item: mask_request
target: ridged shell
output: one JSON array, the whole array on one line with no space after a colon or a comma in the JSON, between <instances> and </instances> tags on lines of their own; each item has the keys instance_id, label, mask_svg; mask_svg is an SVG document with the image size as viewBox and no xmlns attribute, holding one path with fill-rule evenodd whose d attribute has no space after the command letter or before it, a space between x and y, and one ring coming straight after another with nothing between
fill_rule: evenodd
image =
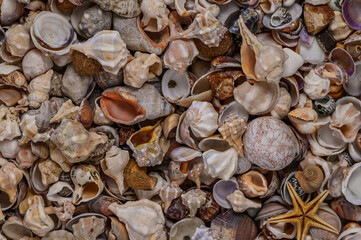
<instances>
[{"instance_id":1,"label":"ridged shell","mask_svg":"<svg viewBox=\"0 0 361 240\"><path fill-rule=\"evenodd\" d=\"M229 195L227 197L231 205L233 210L236 212L243 212L250 208L259 208L263 205L261 203L251 200L247 199L242 192L243 191L236 190L236 191Z\"/></svg>"},{"instance_id":2,"label":"ridged shell","mask_svg":"<svg viewBox=\"0 0 361 240\"><path fill-rule=\"evenodd\" d=\"M39 142L37 141L43 142L47 141L50 137L50 135L52 132L52 130L40 133L38 126L36 124L36 116L28 114L24 114L26 115L23 115L22 119L19 125L21 130L23 134L22 137L19 142L22 143L27 143L28 141Z\"/></svg>"},{"instance_id":3,"label":"ridged shell","mask_svg":"<svg viewBox=\"0 0 361 240\"><path fill-rule=\"evenodd\" d=\"M31 81L28 88L29 94L28 98L29 102L29 106L33 108L39 108L41 104L41 103L49 99L49 94L51 83L51 79L53 74L53 70L49 70L44 74L37 77L32 80Z\"/></svg>"},{"instance_id":4,"label":"ridged shell","mask_svg":"<svg viewBox=\"0 0 361 240\"><path fill-rule=\"evenodd\" d=\"M203 191L199 189L193 189L184 194L181 195L182 201L182 202L190 211L190 217L193 218L194 218L199 208L206 203L206 193Z\"/></svg>"},{"instance_id":5,"label":"ridged shell","mask_svg":"<svg viewBox=\"0 0 361 240\"><path fill-rule=\"evenodd\" d=\"M111 30L104 30L99 32L85 42L71 45L71 49L81 52L87 56L95 59L103 66L104 70L111 73L116 75L119 71L128 61L130 54L125 44L120 36L119 32Z\"/></svg>"},{"instance_id":6,"label":"ridged shell","mask_svg":"<svg viewBox=\"0 0 361 240\"><path fill-rule=\"evenodd\" d=\"M240 156L244 156L243 151L243 146L242 137L246 129L246 122L244 118L240 116L234 115L230 115L224 122L223 124L218 130L226 141L237 150Z\"/></svg>"},{"instance_id":7,"label":"ridged shell","mask_svg":"<svg viewBox=\"0 0 361 240\"><path fill-rule=\"evenodd\" d=\"M139 0L91 0L94 2L99 5L102 9L107 11L111 11L122 17L131 18L138 16L141 12L140 6L139 4Z\"/></svg>"},{"instance_id":8,"label":"ridged shell","mask_svg":"<svg viewBox=\"0 0 361 240\"><path fill-rule=\"evenodd\" d=\"M300 171L296 172L295 176L297 179L303 191L307 193L311 193L316 191L319 190L324 180L324 174L321 168L316 165L309 165L302 171Z\"/></svg>"},{"instance_id":9,"label":"ridged shell","mask_svg":"<svg viewBox=\"0 0 361 240\"><path fill-rule=\"evenodd\" d=\"M328 94L330 90L330 80L327 78L323 78L317 75L315 71L316 70L312 70L305 76L304 81L304 90L307 95L313 100L322 98L326 96L326 94Z\"/></svg>"},{"instance_id":10,"label":"ridged shell","mask_svg":"<svg viewBox=\"0 0 361 240\"><path fill-rule=\"evenodd\" d=\"M232 147L227 150L222 152L211 149L203 153L202 158L203 156L203 161L205 166L205 170L207 174L214 178L220 178L224 180L228 180L229 179L233 176L237 169L238 165L238 153L236 149Z\"/></svg>"},{"instance_id":11,"label":"ridged shell","mask_svg":"<svg viewBox=\"0 0 361 240\"><path fill-rule=\"evenodd\" d=\"M181 195L182 191L182 190L177 184L171 183L170 185L164 186L160 189L160 191L159 195L162 200L164 204L164 212L167 212L169 207L173 200Z\"/></svg>"}]
</instances>

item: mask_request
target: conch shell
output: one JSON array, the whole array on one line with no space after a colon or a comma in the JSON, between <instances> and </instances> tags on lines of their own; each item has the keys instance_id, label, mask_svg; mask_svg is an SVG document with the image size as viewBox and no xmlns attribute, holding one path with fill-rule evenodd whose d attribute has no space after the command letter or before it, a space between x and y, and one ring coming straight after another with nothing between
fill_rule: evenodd
<instances>
[{"instance_id":1,"label":"conch shell","mask_svg":"<svg viewBox=\"0 0 361 240\"><path fill-rule=\"evenodd\" d=\"M263 44L256 38L247 27L241 14L238 21L240 28L243 40L241 48L241 58L242 68L245 74L248 78L260 81L265 81L273 83L278 83L281 78L283 71L283 63L287 60L288 56L283 50L280 46Z\"/></svg>"},{"instance_id":2,"label":"conch shell","mask_svg":"<svg viewBox=\"0 0 361 240\"><path fill-rule=\"evenodd\" d=\"M6 162L0 169L0 190L4 192L9 196L9 200L11 203L15 203L17 198L17 186L23 177L23 175L22 171L18 168L17 168L15 164L11 162Z\"/></svg>"},{"instance_id":3,"label":"conch shell","mask_svg":"<svg viewBox=\"0 0 361 240\"><path fill-rule=\"evenodd\" d=\"M51 79L53 74L53 70L50 70L46 72L46 73L35 78L31 81L28 88L29 92L28 98L29 102L29 106L33 108L39 108L42 102L43 102L49 99L49 93L51 85Z\"/></svg>"},{"instance_id":4,"label":"conch shell","mask_svg":"<svg viewBox=\"0 0 361 240\"><path fill-rule=\"evenodd\" d=\"M236 190L231 194L227 196L227 198L231 205L233 210L236 212L243 212L247 210L249 208L259 208L263 205L262 204L253 200L247 199L244 195L242 191Z\"/></svg>"},{"instance_id":5,"label":"conch shell","mask_svg":"<svg viewBox=\"0 0 361 240\"><path fill-rule=\"evenodd\" d=\"M143 17L141 21L143 28L145 31L154 32L159 32L165 28L168 24L168 18L169 10L164 2L164 0L143 0L141 4L141 8L143 15Z\"/></svg>"},{"instance_id":6,"label":"conch shell","mask_svg":"<svg viewBox=\"0 0 361 240\"><path fill-rule=\"evenodd\" d=\"M59 127L54 131L50 138L52 142L56 145L58 150L64 155L69 162L74 163L81 162L85 160L95 151L98 146L107 142L108 138L106 135L102 135L95 132L88 132L83 126L80 122L75 121L68 119L64 119L61 123Z\"/></svg>"},{"instance_id":7,"label":"conch shell","mask_svg":"<svg viewBox=\"0 0 361 240\"><path fill-rule=\"evenodd\" d=\"M128 61L130 54L118 31L108 30L104 30L99 32L85 42L72 45L71 48L74 50L81 52L87 56L95 59L103 66L104 70L111 73L116 75L119 71Z\"/></svg>"},{"instance_id":8,"label":"conch shell","mask_svg":"<svg viewBox=\"0 0 361 240\"><path fill-rule=\"evenodd\" d=\"M223 124L218 130L226 141L237 150L240 156L244 156L243 150L243 146L242 137L246 129L246 121L243 117L231 114L224 122Z\"/></svg>"},{"instance_id":9,"label":"conch shell","mask_svg":"<svg viewBox=\"0 0 361 240\"><path fill-rule=\"evenodd\" d=\"M129 236L131 240L144 239L162 239L160 238L164 233L164 229L165 219L160 205L152 201L145 199L137 201L129 202L129 201L122 205L115 203L109 204L109 210L113 212L117 216L121 222L125 223Z\"/></svg>"},{"instance_id":10,"label":"conch shell","mask_svg":"<svg viewBox=\"0 0 361 240\"><path fill-rule=\"evenodd\" d=\"M336 106L336 110L334 112L331 116L330 124L329 126L332 131L332 134L337 137L342 139L345 143L351 143L355 141L358 132L361 128L361 114L359 110L351 103L343 104Z\"/></svg>"},{"instance_id":11,"label":"conch shell","mask_svg":"<svg viewBox=\"0 0 361 240\"><path fill-rule=\"evenodd\" d=\"M125 84L136 88L140 88L145 82L150 81L156 81L158 80L157 76L161 75L162 71L162 64L161 60L157 55L153 53L151 54L136 52L134 56L135 58L126 65L124 69L124 82Z\"/></svg>"},{"instance_id":12,"label":"conch shell","mask_svg":"<svg viewBox=\"0 0 361 240\"><path fill-rule=\"evenodd\" d=\"M106 153L105 157L102 161L101 159L101 165L100 163L102 169L105 174L111 177L116 181L120 194L124 194L123 193L125 189L124 182L124 170L128 163L130 159L129 155L129 151L123 150L115 146L112 146Z\"/></svg>"}]
</instances>

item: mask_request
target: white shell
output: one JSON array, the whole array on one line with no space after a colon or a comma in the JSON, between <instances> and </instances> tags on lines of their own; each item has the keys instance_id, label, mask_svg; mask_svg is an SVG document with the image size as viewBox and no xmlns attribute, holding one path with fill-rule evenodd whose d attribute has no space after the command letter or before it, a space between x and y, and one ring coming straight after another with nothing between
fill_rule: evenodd
<instances>
[{"instance_id":1,"label":"white shell","mask_svg":"<svg viewBox=\"0 0 361 240\"><path fill-rule=\"evenodd\" d=\"M67 197L63 197L58 194L63 188L66 188L72 191L72 192L74 191L72 187L69 183L59 181L50 186L49 190L48 188L47 198L48 200L57 202L58 204L62 205L66 202L68 201L71 202L72 200L71 196Z\"/></svg>"},{"instance_id":2,"label":"white shell","mask_svg":"<svg viewBox=\"0 0 361 240\"><path fill-rule=\"evenodd\" d=\"M312 100L319 99L324 97L329 93L330 89L330 80L327 78L323 78L317 75L314 69L312 69L304 78L304 91Z\"/></svg>"},{"instance_id":3,"label":"white shell","mask_svg":"<svg viewBox=\"0 0 361 240\"><path fill-rule=\"evenodd\" d=\"M231 115L235 115L244 118L245 122L247 122L249 117L249 115L245 108L240 104L236 101L232 101L232 102L222 108L221 112L220 112L218 121L220 127L223 126L225 120L231 116Z\"/></svg>"},{"instance_id":4,"label":"white shell","mask_svg":"<svg viewBox=\"0 0 361 240\"><path fill-rule=\"evenodd\" d=\"M288 57L284 63L282 77L286 77L294 75L300 67L304 64L304 60L302 56L294 51L288 48L283 48L284 52L288 55Z\"/></svg>"},{"instance_id":5,"label":"white shell","mask_svg":"<svg viewBox=\"0 0 361 240\"><path fill-rule=\"evenodd\" d=\"M250 208L261 208L262 206L262 204L258 202L248 199L244 196L243 192L239 190L236 190L231 194L227 196L227 198L229 201L231 205L233 210L236 212L243 212Z\"/></svg>"},{"instance_id":6,"label":"white shell","mask_svg":"<svg viewBox=\"0 0 361 240\"><path fill-rule=\"evenodd\" d=\"M357 61L356 63L355 61L355 70L356 70L354 75L349 77L349 79L345 84L344 82L343 87L347 93L353 96L359 96L361 93L361 83L360 79L361 73L361 61Z\"/></svg>"},{"instance_id":7,"label":"white shell","mask_svg":"<svg viewBox=\"0 0 361 240\"><path fill-rule=\"evenodd\" d=\"M317 64L321 63L325 60L326 56L325 52L324 51L320 46L317 40L315 38L310 46L306 45L304 42L300 41L298 47L299 45L298 53L302 56L306 63L307 62L313 64Z\"/></svg>"},{"instance_id":8,"label":"white shell","mask_svg":"<svg viewBox=\"0 0 361 240\"><path fill-rule=\"evenodd\" d=\"M186 218L176 222L171 228L169 234L170 240L182 240L187 236L192 236L196 231L197 227L200 227L205 225L205 224L200 218L196 218L192 219L190 218Z\"/></svg>"},{"instance_id":9,"label":"white shell","mask_svg":"<svg viewBox=\"0 0 361 240\"><path fill-rule=\"evenodd\" d=\"M0 141L0 151L1 155L5 158L11 159L15 159L16 155L20 150L18 139L8 140L7 139L5 140ZM0 124L1 126L1 122Z\"/></svg>"},{"instance_id":10,"label":"white shell","mask_svg":"<svg viewBox=\"0 0 361 240\"><path fill-rule=\"evenodd\" d=\"M177 103L188 97L190 93L191 88L191 84L189 74L188 72L183 72L185 73L181 74L171 69L169 69L164 73L161 84L163 96L170 102L175 103Z\"/></svg>"},{"instance_id":11,"label":"white shell","mask_svg":"<svg viewBox=\"0 0 361 240\"><path fill-rule=\"evenodd\" d=\"M208 175L209 175L214 178L220 178L224 180L228 180L229 179L233 176L236 171L238 167L238 153L236 149L232 147L227 150L222 152L211 149L203 153L202 158L203 156L203 161L205 165L205 169Z\"/></svg>"},{"instance_id":12,"label":"white shell","mask_svg":"<svg viewBox=\"0 0 361 240\"><path fill-rule=\"evenodd\" d=\"M143 0L141 3L141 8L143 15L143 17L141 21L143 26L144 30L152 32L158 32L162 30L166 27L168 26L168 20L169 10L163 0L156 0L158 1L150 0Z\"/></svg>"},{"instance_id":13,"label":"white shell","mask_svg":"<svg viewBox=\"0 0 361 240\"><path fill-rule=\"evenodd\" d=\"M203 191L199 189L193 189L189 191L188 192L181 195L182 201L182 202L190 211L191 212L189 214L191 218L194 218L196 214L198 209L206 203L206 193Z\"/></svg>"},{"instance_id":14,"label":"white shell","mask_svg":"<svg viewBox=\"0 0 361 240\"><path fill-rule=\"evenodd\" d=\"M20 140L20 144L25 143L29 141L38 142L38 141L43 142L47 141L50 137L51 131L40 133L38 132L38 128L36 124L36 116L34 115L26 114L24 115L23 115L22 119L19 125L21 129L22 133L22 137Z\"/></svg>"},{"instance_id":15,"label":"white shell","mask_svg":"<svg viewBox=\"0 0 361 240\"><path fill-rule=\"evenodd\" d=\"M71 45L71 49L81 52L87 56L95 59L103 66L104 70L111 73L116 75L122 67L124 67L128 60L130 54L118 31L108 30L104 30L99 32L85 42Z\"/></svg>"},{"instance_id":16,"label":"white shell","mask_svg":"<svg viewBox=\"0 0 361 240\"><path fill-rule=\"evenodd\" d=\"M347 171L345 175L344 173L344 177L342 181L342 192L345 197L347 201L355 205L361 205L361 190L360 186L361 172L361 163L357 163L350 167Z\"/></svg>"}]
</instances>

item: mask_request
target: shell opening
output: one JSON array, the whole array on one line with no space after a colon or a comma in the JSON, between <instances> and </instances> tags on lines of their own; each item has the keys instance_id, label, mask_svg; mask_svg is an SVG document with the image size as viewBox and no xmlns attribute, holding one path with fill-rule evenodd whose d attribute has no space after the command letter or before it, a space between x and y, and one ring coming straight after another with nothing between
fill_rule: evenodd
<instances>
[{"instance_id":1,"label":"shell opening","mask_svg":"<svg viewBox=\"0 0 361 240\"><path fill-rule=\"evenodd\" d=\"M98 193L99 189L98 185L94 182L89 182L85 184L83 192L82 198L89 199L93 197Z\"/></svg>"},{"instance_id":2,"label":"shell opening","mask_svg":"<svg viewBox=\"0 0 361 240\"><path fill-rule=\"evenodd\" d=\"M154 134L153 128L149 128L151 129L144 129L143 131L139 131L139 132L134 134L131 139L131 141L135 148L139 149L140 148L145 144L149 142L155 137L155 132Z\"/></svg>"}]
</instances>

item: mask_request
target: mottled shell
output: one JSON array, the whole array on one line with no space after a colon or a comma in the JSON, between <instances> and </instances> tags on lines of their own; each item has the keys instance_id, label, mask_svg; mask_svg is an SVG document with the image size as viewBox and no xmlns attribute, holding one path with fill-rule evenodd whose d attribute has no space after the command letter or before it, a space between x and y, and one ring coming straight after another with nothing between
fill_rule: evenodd
<instances>
[{"instance_id":1,"label":"mottled shell","mask_svg":"<svg viewBox=\"0 0 361 240\"><path fill-rule=\"evenodd\" d=\"M315 71L316 70L312 70L305 76L304 81L304 90L307 95L313 100L322 98L326 96L330 90L330 80L327 78L323 78L317 75Z\"/></svg>"},{"instance_id":2,"label":"mottled shell","mask_svg":"<svg viewBox=\"0 0 361 240\"><path fill-rule=\"evenodd\" d=\"M190 214L189 212L191 218L194 218L197 212L198 208L199 208L206 203L206 193L203 191L199 189L193 189L184 194L181 195L182 201L182 202L185 206L189 208L190 212Z\"/></svg>"},{"instance_id":3,"label":"mottled shell","mask_svg":"<svg viewBox=\"0 0 361 240\"><path fill-rule=\"evenodd\" d=\"M89 38L93 36L98 32L102 30L110 30L112 21L112 16L111 12L109 12L101 10L99 6L95 5L95 6L89 8L84 11L82 15L78 25L80 34L87 38Z\"/></svg>"},{"instance_id":4,"label":"mottled shell","mask_svg":"<svg viewBox=\"0 0 361 240\"><path fill-rule=\"evenodd\" d=\"M264 169L271 170L279 170L284 168L292 162L299 153L299 148L297 139L291 129L283 122L273 117L260 117L248 123L247 129L243 137L244 149L245 156L248 160Z\"/></svg>"},{"instance_id":5,"label":"mottled shell","mask_svg":"<svg viewBox=\"0 0 361 240\"><path fill-rule=\"evenodd\" d=\"M14 56L23 57L26 53L31 47L31 41L30 36L28 31L23 25L19 24L14 24L7 30L6 35L6 48L9 53Z\"/></svg>"},{"instance_id":6,"label":"mottled shell","mask_svg":"<svg viewBox=\"0 0 361 240\"><path fill-rule=\"evenodd\" d=\"M154 179L150 177L146 174L146 168L144 167L140 167L138 166L136 161L135 160L131 160L125 168L124 171L124 179L128 186L136 190L152 190L156 183Z\"/></svg>"},{"instance_id":7,"label":"mottled shell","mask_svg":"<svg viewBox=\"0 0 361 240\"><path fill-rule=\"evenodd\" d=\"M17 137L21 136L21 134L18 121L19 120L17 114L12 113L10 108L4 107L6 106L1 106L0 109L0 141L7 140L12 140ZM21 128L21 123L20 126Z\"/></svg>"},{"instance_id":8,"label":"mottled shell","mask_svg":"<svg viewBox=\"0 0 361 240\"><path fill-rule=\"evenodd\" d=\"M96 240L97 236L99 236L105 229L105 221L103 218L99 218L94 216L90 216L88 217L84 217L80 219L78 223L72 225L74 235L77 239L82 240Z\"/></svg>"},{"instance_id":9,"label":"mottled shell","mask_svg":"<svg viewBox=\"0 0 361 240\"><path fill-rule=\"evenodd\" d=\"M92 1L99 5L102 9L107 11L111 11L122 17L128 18L132 18L138 16L141 12L140 6L138 0L94 0Z\"/></svg>"},{"instance_id":10,"label":"mottled shell","mask_svg":"<svg viewBox=\"0 0 361 240\"><path fill-rule=\"evenodd\" d=\"M50 137L51 131L52 130L40 133L39 134L39 129L37 125L36 124L36 116L28 114L24 114L26 115L23 115L22 119L19 125L21 130L23 134L21 140L20 138L20 143L26 143L31 140L34 142L39 142L37 141L43 142L47 141Z\"/></svg>"},{"instance_id":11,"label":"mottled shell","mask_svg":"<svg viewBox=\"0 0 361 240\"><path fill-rule=\"evenodd\" d=\"M306 167L303 171L300 171L296 172L295 176L297 179L303 191L307 193L311 193L317 191L321 186L325 177L323 172L321 168L316 165L311 165Z\"/></svg>"},{"instance_id":12,"label":"mottled shell","mask_svg":"<svg viewBox=\"0 0 361 240\"><path fill-rule=\"evenodd\" d=\"M38 165L38 167L41 174L41 180L44 185L47 186L58 181L62 170L60 166L52 160L48 159L49 160L41 161Z\"/></svg>"},{"instance_id":13,"label":"mottled shell","mask_svg":"<svg viewBox=\"0 0 361 240\"><path fill-rule=\"evenodd\" d=\"M128 60L130 52L127 49L125 44L121 38L119 32L111 30L104 30L99 32L85 42L72 45L71 48L74 50L81 52L87 56L95 59L103 66L104 70L113 74L118 74L119 70L124 67Z\"/></svg>"},{"instance_id":14,"label":"mottled shell","mask_svg":"<svg viewBox=\"0 0 361 240\"><path fill-rule=\"evenodd\" d=\"M69 100L62 104L60 108L54 116L50 119L50 123L59 123L64 119L75 119L79 109L79 107L74 105L70 99Z\"/></svg>"},{"instance_id":15,"label":"mottled shell","mask_svg":"<svg viewBox=\"0 0 361 240\"><path fill-rule=\"evenodd\" d=\"M226 120L225 120L223 124L218 130L221 134L224 140L225 140L232 146L237 150L240 156L244 156L243 150L243 146L242 137L246 129L246 121L243 117L231 114Z\"/></svg>"}]
</instances>

